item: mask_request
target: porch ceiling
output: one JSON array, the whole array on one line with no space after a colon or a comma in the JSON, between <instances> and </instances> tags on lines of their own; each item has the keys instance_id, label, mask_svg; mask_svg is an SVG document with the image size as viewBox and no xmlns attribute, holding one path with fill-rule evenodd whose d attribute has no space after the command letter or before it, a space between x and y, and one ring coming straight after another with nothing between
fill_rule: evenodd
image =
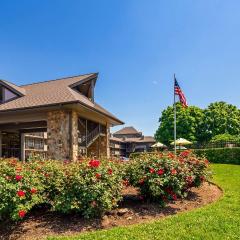
<instances>
[{"instance_id":1,"label":"porch ceiling","mask_svg":"<svg viewBox=\"0 0 240 240\"><path fill-rule=\"evenodd\" d=\"M47 122L45 121L36 121L32 122L28 122L20 123L15 122L3 124L0 124L0 131L13 131L18 130L22 132L27 132L30 128L31 130L32 131L30 132L39 130L37 131L43 130L47 128Z\"/></svg>"}]
</instances>

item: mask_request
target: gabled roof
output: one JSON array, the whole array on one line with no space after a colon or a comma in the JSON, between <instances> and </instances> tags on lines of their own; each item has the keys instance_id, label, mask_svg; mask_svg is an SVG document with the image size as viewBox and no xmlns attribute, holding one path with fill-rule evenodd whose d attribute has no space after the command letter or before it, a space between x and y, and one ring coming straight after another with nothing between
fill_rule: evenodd
<instances>
[{"instance_id":1,"label":"gabled roof","mask_svg":"<svg viewBox=\"0 0 240 240\"><path fill-rule=\"evenodd\" d=\"M137 131L134 127L130 126L131 127L125 127L114 133L115 136L115 134L118 135L133 134L136 134L141 133Z\"/></svg>"},{"instance_id":2,"label":"gabled roof","mask_svg":"<svg viewBox=\"0 0 240 240\"><path fill-rule=\"evenodd\" d=\"M17 95L20 96L24 96L26 94L25 89L18 86L12 83L5 80L1 80L0 78L0 85L3 85L4 86L13 92Z\"/></svg>"},{"instance_id":3,"label":"gabled roof","mask_svg":"<svg viewBox=\"0 0 240 240\"><path fill-rule=\"evenodd\" d=\"M29 109L39 107L52 106L56 105L63 104L79 103L91 109L101 113L115 120L121 124L124 123L98 104L92 101L80 93L71 88L73 85L90 80L96 81L98 74L94 73L89 74L76 76L59 79L41 82L25 85L19 87L13 84L6 81L1 81L15 89L20 93L21 93L21 97L11 101L1 104L0 105L0 113L10 111L16 110Z\"/></svg>"}]
</instances>

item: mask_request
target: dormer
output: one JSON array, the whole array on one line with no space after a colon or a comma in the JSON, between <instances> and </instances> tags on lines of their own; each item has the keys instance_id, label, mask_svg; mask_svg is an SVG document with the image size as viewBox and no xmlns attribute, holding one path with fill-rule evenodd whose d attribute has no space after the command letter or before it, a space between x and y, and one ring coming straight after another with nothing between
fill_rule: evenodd
<instances>
[{"instance_id":1,"label":"dormer","mask_svg":"<svg viewBox=\"0 0 240 240\"><path fill-rule=\"evenodd\" d=\"M93 102L94 102L94 90L97 78L97 74L93 77L80 81L69 86L71 88L76 91L82 95L83 95Z\"/></svg>"},{"instance_id":2,"label":"dormer","mask_svg":"<svg viewBox=\"0 0 240 240\"><path fill-rule=\"evenodd\" d=\"M4 80L0 80L0 104L2 104L10 101L16 99L25 95L25 90L11 83Z\"/></svg>"}]
</instances>

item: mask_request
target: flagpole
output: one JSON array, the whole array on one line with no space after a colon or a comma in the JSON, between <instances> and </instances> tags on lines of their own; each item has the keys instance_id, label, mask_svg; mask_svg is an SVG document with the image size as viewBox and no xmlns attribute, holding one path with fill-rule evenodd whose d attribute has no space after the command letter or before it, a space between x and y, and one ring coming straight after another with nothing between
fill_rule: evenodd
<instances>
[{"instance_id":1,"label":"flagpole","mask_svg":"<svg viewBox=\"0 0 240 240\"><path fill-rule=\"evenodd\" d=\"M174 153L176 156L176 140L177 134L176 119L176 101L175 86L175 73L174 76Z\"/></svg>"}]
</instances>

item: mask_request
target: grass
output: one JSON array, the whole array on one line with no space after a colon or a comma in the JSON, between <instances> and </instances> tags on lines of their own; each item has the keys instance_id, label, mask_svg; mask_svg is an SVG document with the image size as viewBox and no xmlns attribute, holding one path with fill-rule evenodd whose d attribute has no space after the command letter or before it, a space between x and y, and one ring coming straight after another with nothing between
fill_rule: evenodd
<instances>
[{"instance_id":1,"label":"grass","mask_svg":"<svg viewBox=\"0 0 240 240\"><path fill-rule=\"evenodd\" d=\"M52 237L47 239L52 240L92 240L96 239L101 240L115 240L119 239L126 240L172 239L218 239L240 239L240 166L234 165L215 164L212 166L214 173L214 182L221 186L224 192L224 196L217 202L193 211L176 215L171 217L166 218L163 220L158 220L145 224L134 225L127 227L118 227L107 230L100 230L95 232L82 234L78 236L66 237Z\"/></svg>"}]
</instances>

